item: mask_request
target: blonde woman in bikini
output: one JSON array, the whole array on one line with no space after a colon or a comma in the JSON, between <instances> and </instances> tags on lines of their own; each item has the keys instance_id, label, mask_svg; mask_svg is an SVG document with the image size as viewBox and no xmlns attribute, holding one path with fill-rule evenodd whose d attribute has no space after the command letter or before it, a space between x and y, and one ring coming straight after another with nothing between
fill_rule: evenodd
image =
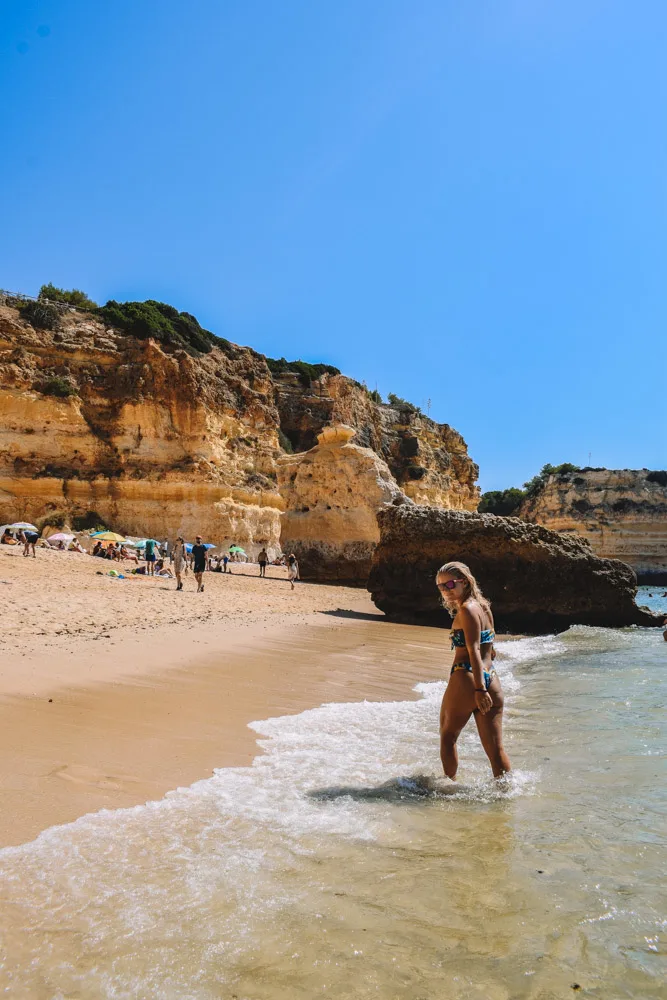
<instances>
[{"instance_id":1,"label":"blonde woman in bikini","mask_svg":"<svg viewBox=\"0 0 667 1000\"><path fill-rule=\"evenodd\" d=\"M459 735L473 713L482 745L488 757L495 777L500 777L511 770L510 761L503 747L502 737L503 695L500 681L493 666L494 624L489 602L483 595L470 569L464 563L450 562L441 567L436 576L436 582L445 606L453 617L451 641L455 654L448 684L443 700L440 717L441 757L445 774L455 781L458 765L458 757L456 745Z\"/></svg>"}]
</instances>

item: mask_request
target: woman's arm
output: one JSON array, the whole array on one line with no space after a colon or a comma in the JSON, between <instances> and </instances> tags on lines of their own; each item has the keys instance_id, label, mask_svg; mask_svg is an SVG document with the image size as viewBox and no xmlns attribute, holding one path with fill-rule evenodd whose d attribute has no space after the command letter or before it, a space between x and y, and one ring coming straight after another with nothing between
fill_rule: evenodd
<instances>
[{"instance_id":1,"label":"woman's arm","mask_svg":"<svg viewBox=\"0 0 667 1000\"><path fill-rule=\"evenodd\" d=\"M475 700L478 709L485 715L492 706L492 700L486 689L484 679L484 667L480 650L481 626L478 617L466 606L460 608L459 614L466 642L467 651L472 670L475 689Z\"/></svg>"}]
</instances>

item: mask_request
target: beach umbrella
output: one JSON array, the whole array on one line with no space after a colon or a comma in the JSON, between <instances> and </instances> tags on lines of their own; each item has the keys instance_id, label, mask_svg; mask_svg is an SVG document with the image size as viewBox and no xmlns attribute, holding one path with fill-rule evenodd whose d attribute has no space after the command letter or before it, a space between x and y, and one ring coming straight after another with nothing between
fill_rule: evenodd
<instances>
[{"instance_id":1,"label":"beach umbrella","mask_svg":"<svg viewBox=\"0 0 667 1000\"><path fill-rule=\"evenodd\" d=\"M75 536L71 534L59 532L52 535L48 537L48 542L55 541L72 541Z\"/></svg>"},{"instance_id":2,"label":"beach umbrella","mask_svg":"<svg viewBox=\"0 0 667 1000\"><path fill-rule=\"evenodd\" d=\"M125 542L124 536L123 536L111 531L104 531L102 532L96 532L91 535L92 538L96 538L97 540L102 541Z\"/></svg>"},{"instance_id":3,"label":"beach umbrella","mask_svg":"<svg viewBox=\"0 0 667 1000\"><path fill-rule=\"evenodd\" d=\"M159 546L161 543L154 539L141 539L131 544L138 548L145 548L147 542L152 541L155 546Z\"/></svg>"},{"instance_id":4,"label":"beach umbrella","mask_svg":"<svg viewBox=\"0 0 667 1000\"><path fill-rule=\"evenodd\" d=\"M245 555L247 554L243 548L239 546L235 545L231 545L229 549L230 553L240 553Z\"/></svg>"},{"instance_id":5,"label":"beach umbrella","mask_svg":"<svg viewBox=\"0 0 667 1000\"><path fill-rule=\"evenodd\" d=\"M209 543L203 543L204 547L207 549L217 548L215 544ZM185 547L187 552L192 552L193 543L186 543Z\"/></svg>"},{"instance_id":6,"label":"beach umbrella","mask_svg":"<svg viewBox=\"0 0 667 1000\"><path fill-rule=\"evenodd\" d=\"M36 532L38 531L37 527L27 522L16 522L8 526L11 528L18 530L28 530Z\"/></svg>"}]
</instances>

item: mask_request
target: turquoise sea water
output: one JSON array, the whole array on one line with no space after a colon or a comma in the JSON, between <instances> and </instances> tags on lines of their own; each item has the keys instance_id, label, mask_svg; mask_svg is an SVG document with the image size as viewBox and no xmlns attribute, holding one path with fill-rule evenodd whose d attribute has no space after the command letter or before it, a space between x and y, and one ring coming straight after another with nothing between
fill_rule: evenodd
<instances>
[{"instance_id":1,"label":"turquoise sea water","mask_svg":"<svg viewBox=\"0 0 667 1000\"><path fill-rule=\"evenodd\" d=\"M604 999L657 1000L666 996L667 895L665 890L667 646L658 630L574 628L562 635L500 643L498 665L507 695L506 742L516 771L505 787L492 782L473 727L462 734L460 788L439 784L437 718L444 682L419 684L416 701L336 704L253 724L265 753L249 768L229 769L147 806L97 814L46 832L30 845L0 851L0 924L2 932L1 990L16 1000L127 998L275 1000L298 997L512 1000L548 1000L576 995Z\"/></svg>"}]
</instances>

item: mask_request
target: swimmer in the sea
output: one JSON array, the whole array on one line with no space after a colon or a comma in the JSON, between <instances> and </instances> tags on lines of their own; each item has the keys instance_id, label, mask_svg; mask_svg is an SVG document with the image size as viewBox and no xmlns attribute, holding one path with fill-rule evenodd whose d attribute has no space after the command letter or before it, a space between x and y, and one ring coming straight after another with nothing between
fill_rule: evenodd
<instances>
[{"instance_id":1,"label":"swimmer in the sea","mask_svg":"<svg viewBox=\"0 0 667 1000\"><path fill-rule=\"evenodd\" d=\"M489 601L484 597L470 569L463 563L451 562L442 566L435 577L445 607L453 616L451 639L455 653L448 683L443 699L440 717L440 737L441 757L445 774L454 781L458 767L458 755L456 745L459 735L473 714L481 741L491 765L494 777L498 778L511 770L511 764L503 746L502 735L502 721L504 700L500 681L493 666L494 656L493 642L495 637L494 624Z\"/></svg>"}]
</instances>

